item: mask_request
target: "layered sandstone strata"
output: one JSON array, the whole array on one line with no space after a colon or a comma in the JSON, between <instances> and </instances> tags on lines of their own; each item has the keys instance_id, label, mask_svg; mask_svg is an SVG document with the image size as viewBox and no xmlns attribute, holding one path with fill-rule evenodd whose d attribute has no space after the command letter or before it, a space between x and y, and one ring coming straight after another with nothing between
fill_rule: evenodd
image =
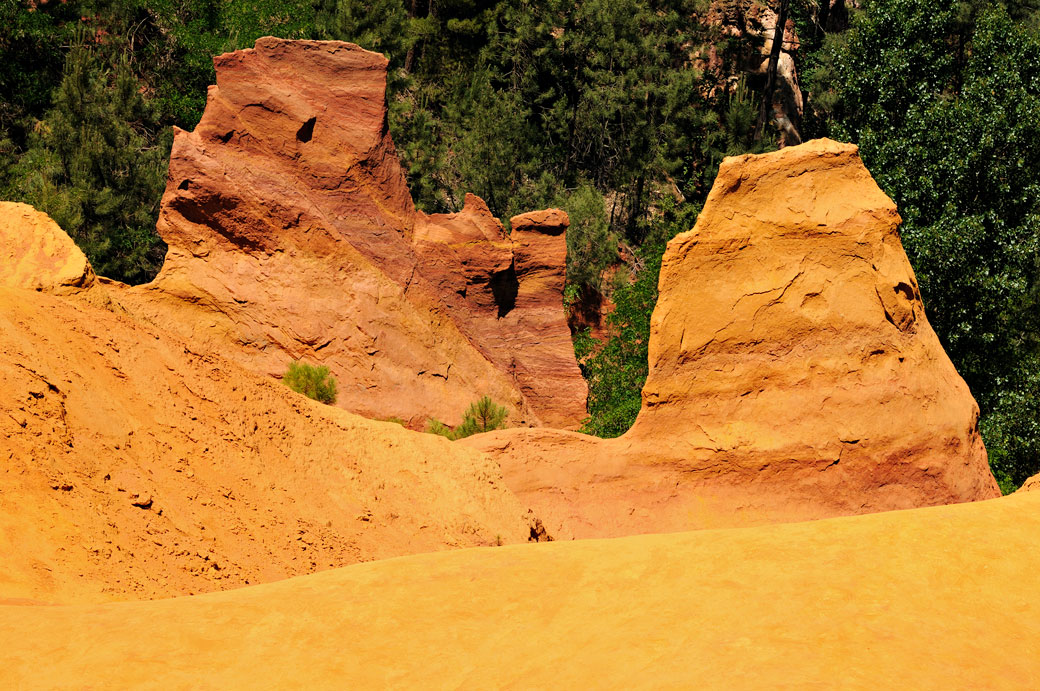
<instances>
[{"instance_id":1,"label":"layered sandstone strata","mask_svg":"<svg viewBox=\"0 0 1040 691\"><path fill-rule=\"evenodd\" d=\"M530 276L517 269L531 253L524 235L508 236L480 199L472 196L459 214L427 216L415 209L387 127L386 58L348 43L263 39L252 48L216 57L217 85L210 88L205 115L193 132L176 131L158 230L170 248L163 269L153 284L133 289L112 288L131 312L190 340L201 351L223 355L255 371L279 377L292 359L303 359L327 365L340 382L340 406L373 417L399 417L419 427L429 416L456 423L467 404L486 393L511 409L513 423L576 427L584 416L586 389L571 348L562 303L566 217L557 211L538 253L552 261Z\"/></svg>"},{"instance_id":2,"label":"layered sandstone strata","mask_svg":"<svg viewBox=\"0 0 1040 691\"><path fill-rule=\"evenodd\" d=\"M516 430L482 436L468 442L498 457L511 488L536 510L554 535L594 536L810 518L968 501L999 496L978 428L979 409L927 321L918 286L898 237L899 214L863 165L854 146L819 140L771 154L726 159L694 229L671 240L665 253L649 343L650 374L643 390L643 407L631 431L617 440L600 440L569 432Z\"/></svg>"}]
</instances>

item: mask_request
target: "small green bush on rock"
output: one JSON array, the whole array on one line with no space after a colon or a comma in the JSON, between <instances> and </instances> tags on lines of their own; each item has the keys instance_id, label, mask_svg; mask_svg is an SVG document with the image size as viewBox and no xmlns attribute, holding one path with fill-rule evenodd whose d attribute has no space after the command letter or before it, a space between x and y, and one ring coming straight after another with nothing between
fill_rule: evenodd
<instances>
[{"instance_id":1,"label":"small green bush on rock","mask_svg":"<svg viewBox=\"0 0 1040 691\"><path fill-rule=\"evenodd\" d=\"M495 403L489 396L484 396L469 406L464 414L462 423L453 429L436 419L429 419L425 432L440 435L452 440L460 439L477 434L503 428L505 420L508 415L508 409Z\"/></svg>"},{"instance_id":2,"label":"small green bush on rock","mask_svg":"<svg viewBox=\"0 0 1040 691\"><path fill-rule=\"evenodd\" d=\"M449 439L454 439L453 432L455 431L449 426L436 419L432 418L427 422L425 432L445 437Z\"/></svg>"},{"instance_id":3,"label":"small green bush on rock","mask_svg":"<svg viewBox=\"0 0 1040 691\"><path fill-rule=\"evenodd\" d=\"M470 405L464 414L463 422L455 430L456 439L465 437L502 428L509 411L505 407L497 405L489 396L484 396L476 402Z\"/></svg>"},{"instance_id":4,"label":"small green bush on rock","mask_svg":"<svg viewBox=\"0 0 1040 691\"><path fill-rule=\"evenodd\" d=\"M335 378L331 376L328 367L311 365L301 361L290 362L288 370L282 379L283 383L293 390L325 404L334 404L337 398L337 384Z\"/></svg>"}]
</instances>

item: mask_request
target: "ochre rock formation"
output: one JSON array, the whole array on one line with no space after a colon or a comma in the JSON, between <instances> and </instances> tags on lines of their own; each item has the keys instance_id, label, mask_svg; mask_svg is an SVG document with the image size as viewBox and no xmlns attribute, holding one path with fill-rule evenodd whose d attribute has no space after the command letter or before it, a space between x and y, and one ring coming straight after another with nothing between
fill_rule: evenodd
<instances>
[{"instance_id":1,"label":"ochre rock formation","mask_svg":"<svg viewBox=\"0 0 1040 691\"><path fill-rule=\"evenodd\" d=\"M102 305L110 302L87 259L65 232L47 215L26 204L11 202L0 202L0 287L25 289L65 296L72 295Z\"/></svg>"},{"instance_id":2,"label":"ochre rock formation","mask_svg":"<svg viewBox=\"0 0 1040 691\"><path fill-rule=\"evenodd\" d=\"M81 253L47 217L23 205L1 204L0 247L16 246L18 262L0 261L0 460L0 598L65 601L162 597L262 583L337 566L417 552L527 540L539 526L504 486L499 468L486 457L437 436L411 432L393 423L372 421L315 402L217 356L198 353L194 344L133 320L117 309L101 309L78 297L91 290L92 270ZM34 289L53 285L60 296Z\"/></svg>"},{"instance_id":3,"label":"ochre rock formation","mask_svg":"<svg viewBox=\"0 0 1040 691\"><path fill-rule=\"evenodd\" d=\"M1040 687L1040 588L1035 587L1040 565L1040 494L1032 492L985 502L775 526L451 551L358 565L270 584L190 598L77 606L0 606L0 685L9 688L155 688L472 688L945 689L1028 689Z\"/></svg>"},{"instance_id":4,"label":"ochre rock formation","mask_svg":"<svg viewBox=\"0 0 1040 691\"><path fill-rule=\"evenodd\" d=\"M1031 477L1024 482L1021 488L1023 490L1029 491L1032 490L1040 490L1040 473Z\"/></svg>"},{"instance_id":5,"label":"ochre rock formation","mask_svg":"<svg viewBox=\"0 0 1040 691\"><path fill-rule=\"evenodd\" d=\"M400 417L417 427L430 417L457 424L465 407L485 393L511 409L513 423L576 427L585 415L586 388L573 356L562 303L566 217L560 212L546 212L545 243L531 243L529 232L508 236L480 199L471 196L459 214L428 217L415 209L387 127L385 95L386 59L349 43L263 39L252 48L216 57L217 86L211 86L204 116L193 132L176 131L158 229L169 248L164 267L154 283L138 288L109 287L129 311L191 341L199 351L223 355L254 371L279 377L294 358L327 365L340 384L340 406L373 417ZM518 269L532 258L556 261L526 275Z\"/></svg>"},{"instance_id":6,"label":"ochre rock formation","mask_svg":"<svg viewBox=\"0 0 1040 691\"><path fill-rule=\"evenodd\" d=\"M512 218L510 236L480 198L466 194L464 208L459 213L422 216L415 228L414 243L419 259L417 272L429 280L462 331L485 357L509 376L544 425L570 428L586 416L587 386L577 367L562 301L566 255L565 231L570 223L565 212L557 210L536 211Z\"/></svg>"},{"instance_id":7,"label":"ochre rock formation","mask_svg":"<svg viewBox=\"0 0 1040 691\"><path fill-rule=\"evenodd\" d=\"M665 253L649 343L650 374L643 390L643 407L632 429L618 440L600 440L575 433L550 430L509 430L476 437L466 443L496 455L511 489L529 504L554 536L606 536L841 515L999 497L978 428L978 408L926 320L918 286L899 240L897 209L872 180L854 146L819 140L770 154L726 159L694 229L671 240Z\"/></svg>"}]
</instances>

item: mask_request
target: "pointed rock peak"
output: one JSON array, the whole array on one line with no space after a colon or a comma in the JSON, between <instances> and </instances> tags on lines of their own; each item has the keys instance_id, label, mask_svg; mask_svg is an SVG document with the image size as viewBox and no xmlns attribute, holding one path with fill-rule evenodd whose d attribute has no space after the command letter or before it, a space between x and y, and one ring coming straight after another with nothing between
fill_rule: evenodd
<instances>
[{"instance_id":1,"label":"pointed rock peak","mask_svg":"<svg viewBox=\"0 0 1040 691\"><path fill-rule=\"evenodd\" d=\"M48 215L24 203L0 202L0 286L25 289L61 295L70 295L102 292L90 263L73 241Z\"/></svg>"}]
</instances>

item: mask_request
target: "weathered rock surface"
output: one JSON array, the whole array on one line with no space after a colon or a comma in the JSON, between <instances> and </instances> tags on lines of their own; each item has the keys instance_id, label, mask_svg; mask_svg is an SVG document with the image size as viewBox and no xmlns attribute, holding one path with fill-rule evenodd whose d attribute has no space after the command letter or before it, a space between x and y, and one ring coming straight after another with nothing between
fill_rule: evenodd
<instances>
[{"instance_id":1,"label":"weathered rock surface","mask_svg":"<svg viewBox=\"0 0 1040 691\"><path fill-rule=\"evenodd\" d=\"M26 204L11 202L0 202L0 287L18 288L64 296L75 295L99 304L105 304L108 299L87 259L67 234L47 215Z\"/></svg>"},{"instance_id":2,"label":"weathered rock surface","mask_svg":"<svg viewBox=\"0 0 1040 691\"><path fill-rule=\"evenodd\" d=\"M539 514L552 535L587 537L814 518L975 500L999 496L978 429L978 407L928 324L914 275L900 244L896 207L873 182L854 146L819 140L771 154L726 159L694 229L671 240L664 258L649 342L650 373L643 391L643 407L632 430L617 440L599 440L575 433L546 430L512 430L483 435L464 442L493 454L500 461L508 485Z\"/></svg>"},{"instance_id":3,"label":"weathered rock surface","mask_svg":"<svg viewBox=\"0 0 1040 691\"><path fill-rule=\"evenodd\" d=\"M1021 489L1026 491L1035 490L1040 490L1040 473L1031 477L1024 482Z\"/></svg>"},{"instance_id":4,"label":"weathered rock surface","mask_svg":"<svg viewBox=\"0 0 1040 691\"><path fill-rule=\"evenodd\" d=\"M18 264L0 263L0 524L0 597L52 601L89 601L172 596L256 584L342 565L416 552L527 540L536 524L504 486L498 466L480 454L432 435L410 432L393 423L371 421L310 400L219 357L198 353L191 343L78 298L75 290L90 292L93 273L78 251L47 217L19 205L0 205L1 237L25 240ZM33 289L40 285L59 286L64 298Z\"/></svg>"},{"instance_id":5,"label":"weathered rock surface","mask_svg":"<svg viewBox=\"0 0 1040 691\"><path fill-rule=\"evenodd\" d=\"M466 195L464 207L459 213L424 216L416 225L414 244L419 258L417 273L427 278L447 305L459 328L498 370L506 372L544 425L572 428L586 416L587 385L578 369L562 302L566 256L565 231L570 223L565 212L556 209L534 212L511 218L511 235L507 235L501 223L493 217L483 200L474 195Z\"/></svg>"},{"instance_id":6,"label":"weathered rock surface","mask_svg":"<svg viewBox=\"0 0 1040 691\"><path fill-rule=\"evenodd\" d=\"M1040 554L1035 545L1040 525L1040 494L1033 492L980 503L777 526L443 552L353 566L271 584L196 597L149 602L47 607L0 606L0 686L21 687L314 688L506 688L685 688L1020 689L1040 686L1040 589L1036 585Z\"/></svg>"},{"instance_id":7,"label":"weathered rock surface","mask_svg":"<svg viewBox=\"0 0 1040 691\"><path fill-rule=\"evenodd\" d=\"M130 289L110 288L132 313L189 339L200 351L223 355L254 371L280 377L291 360L301 358L328 366L340 385L340 406L373 417L401 417L418 426L430 416L455 424L468 404L485 393L510 407L513 423L576 427L583 418L586 390L567 338L562 300L563 253L546 251L557 264L546 269L558 279L522 275L515 269L530 252L522 233L510 239L476 196L457 215L427 216L415 210L386 124L385 58L348 43L263 39L253 48L216 57L217 85L210 88L205 114L194 132L176 131L158 229L170 248L162 271L151 285ZM563 248L566 218L553 214L555 244Z\"/></svg>"}]
</instances>

